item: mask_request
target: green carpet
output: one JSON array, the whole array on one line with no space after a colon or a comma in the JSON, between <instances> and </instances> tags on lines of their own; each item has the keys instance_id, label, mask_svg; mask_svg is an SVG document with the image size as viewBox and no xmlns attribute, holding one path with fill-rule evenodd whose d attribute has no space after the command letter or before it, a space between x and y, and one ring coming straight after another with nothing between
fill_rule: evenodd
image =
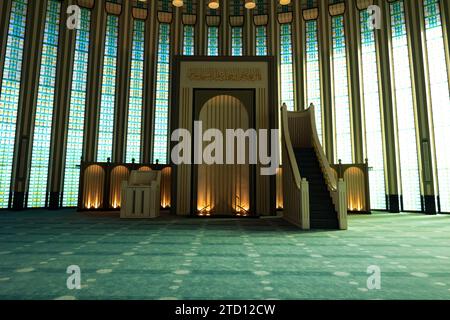
<instances>
[{"instance_id":1,"label":"green carpet","mask_svg":"<svg viewBox=\"0 0 450 320\"><path fill-rule=\"evenodd\" d=\"M450 299L450 216L431 216L411 214L379 214L349 217L349 231L302 231L277 218L257 219L182 219L165 217L150 221L120 220L117 215L82 214L71 210L55 211L32 210L24 212L0 212L0 299L407 299ZM78 265L81 269L81 290L69 290L66 285L67 275L66 270L69 265ZM381 289L367 290L367 268L372 264L381 269Z\"/></svg>"}]
</instances>

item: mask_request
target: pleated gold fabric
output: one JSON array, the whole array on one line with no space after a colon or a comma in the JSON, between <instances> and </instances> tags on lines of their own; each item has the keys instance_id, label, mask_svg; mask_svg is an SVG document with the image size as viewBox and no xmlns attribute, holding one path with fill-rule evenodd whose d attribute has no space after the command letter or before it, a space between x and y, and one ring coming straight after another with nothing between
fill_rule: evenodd
<instances>
[{"instance_id":1,"label":"pleated gold fabric","mask_svg":"<svg viewBox=\"0 0 450 320\"><path fill-rule=\"evenodd\" d=\"M364 172L360 168L352 167L347 169L344 173L344 180L346 183L347 187L348 209L352 211L362 211L366 210L365 206L366 202L365 187L366 189L365 183L365 179Z\"/></svg>"},{"instance_id":2,"label":"pleated gold fabric","mask_svg":"<svg viewBox=\"0 0 450 320\"><path fill-rule=\"evenodd\" d=\"M161 195L161 207L163 208L167 208L171 206L171 167L167 167L162 170L161 175L161 183L160 187Z\"/></svg>"},{"instance_id":3,"label":"pleated gold fabric","mask_svg":"<svg viewBox=\"0 0 450 320\"><path fill-rule=\"evenodd\" d=\"M276 174L276 208L278 209L282 209L283 207L283 181L282 168L278 168Z\"/></svg>"},{"instance_id":4,"label":"pleated gold fabric","mask_svg":"<svg viewBox=\"0 0 450 320\"><path fill-rule=\"evenodd\" d=\"M238 165L240 164L226 165L228 164L199 165L198 169L197 200L197 210L221 215L245 214L245 211L250 209L250 194L249 185L250 169L248 163L248 151L246 151L246 164ZM233 129L240 128L245 131L249 126L249 119L247 111L242 102L236 98L228 95L220 95L209 100L201 109L199 118L203 123L203 130L205 131L210 128L215 128L221 131L224 137L226 129ZM224 140L223 147L224 162L225 160L226 144ZM204 142L203 149L210 144L210 142ZM235 163L237 163L237 153L235 150Z\"/></svg>"},{"instance_id":5,"label":"pleated gold fabric","mask_svg":"<svg viewBox=\"0 0 450 320\"><path fill-rule=\"evenodd\" d=\"M103 205L104 182L105 178L105 173L102 167L98 165L91 165L85 170L84 177L84 185L83 204L85 208L90 209L96 209Z\"/></svg>"},{"instance_id":6,"label":"pleated gold fabric","mask_svg":"<svg viewBox=\"0 0 450 320\"><path fill-rule=\"evenodd\" d=\"M112 170L110 180L110 192L109 203L112 208L119 208L121 204L121 185L122 181L127 180L128 180L130 173L128 169L124 166L117 166Z\"/></svg>"}]
</instances>

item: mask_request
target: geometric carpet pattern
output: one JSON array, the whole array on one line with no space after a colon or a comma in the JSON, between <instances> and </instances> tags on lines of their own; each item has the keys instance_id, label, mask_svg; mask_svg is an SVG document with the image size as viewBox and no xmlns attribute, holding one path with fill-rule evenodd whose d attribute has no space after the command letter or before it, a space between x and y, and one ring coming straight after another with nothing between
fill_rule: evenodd
<instances>
[{"instance_id":1,"label":"geometric carpet pattern","mask_svg":"<svg viewBox=\"0 0 450 320\"><path fill-rule=\"evenodd\" d=\"M0 299L446 299L450 299L450 215L397 214L375 213L371 215L349 215L349 230L343 231L326 230L302 231L278 218L248 219L213 219L179 218L164 216L154 220L120 220L117 214L89 214L68 210L55 211L31 210L23 212L1 212L0 217ZM81 271L81 289L67 289L67 266L78 265ZM381 289L367 289L368 266L376 266L380 271Z\"/></svg>"}]
</instances>

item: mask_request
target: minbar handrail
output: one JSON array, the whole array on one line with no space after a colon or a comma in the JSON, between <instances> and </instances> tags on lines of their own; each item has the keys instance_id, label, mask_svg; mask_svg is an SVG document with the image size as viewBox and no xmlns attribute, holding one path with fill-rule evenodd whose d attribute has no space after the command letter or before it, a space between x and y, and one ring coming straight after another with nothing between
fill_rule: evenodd
<instances>
[{"instance_id":1,"label":"minbar handrail","mask_svg":"<svg viewBox=\"0 0 450 320\"><path fill-rule=\"evenodd\" d=\"M301 204L300 208L301 224L309 227L309 188L306 179L302 178L298 166L293 147L292 140L289 130L289 119L302 118L311 126L307 129L303 128L302 135L303 140L295 142L306 147L312 147L315 151L322 172L336 212L339 223L339 229L347 229L347 198L346 185L342 178L337 181L332 171L332 169L324 152L317 133L315 119L315 109L313 104L310 104L309 108L303 111L288 112L285 103L281 108L281 120L283 139L283 147L285 147L286 155L284 160L288 163L291 170L292 178L295 185L296 189L300 191Z\"/></svg>"},{"instance_id":2,"label":"minbar handrail","mask_svg":"<svg viewBox=\"0 0 450 320\"><path fill-rule=\"evenodd\" d=\"M296 184L297 189L301 190L301 180L302 180L301 176L293 149L289 131L287 113L288 113L286 104L283 104L281 108L282 131L283 137L283 142L287 150L288 156L288 162L291 168L294 180L295 186Z\"/></svg>"},{"instance_id":3,"label":"minbar handrail","mask_svg":"<svg viewBox=\"0 0 450 320\"><path fill-rule=\"evenodd\" d=\"M309 112L312 130L311 142L314 148L321 167L322 171L325 176L325 180L327 184L329 191L337 191L337 182L335 177L332 173L332 169L324 152L322 146L318 137L317 132L315 118L315 106L311 103L309 107L305 112Z\"/></svg>"}]
</instances>

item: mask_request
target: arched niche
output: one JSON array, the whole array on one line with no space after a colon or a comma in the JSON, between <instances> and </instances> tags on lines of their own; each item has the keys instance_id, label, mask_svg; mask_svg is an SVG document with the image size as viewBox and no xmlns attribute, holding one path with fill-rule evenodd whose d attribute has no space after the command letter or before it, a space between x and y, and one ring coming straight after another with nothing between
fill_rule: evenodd
<instances>
[{"instance_id":1,"label":"arched niche","mask_svg":"<svg viewBox=\"0 0 450 320\"><path fill-rule=\"evenodd\" d=\"M114 168L111 172L110 181L110 186L109 205L115 209L120 207L121 203L121 187L122 181L128 180L130 173L128 169L124 166L119 165Z\"/></svg>"},{"instance_id":2,"label":"arched niche","mask_svg":"<svg viewBox=\"0 0 450 320\"><path fill-rule=\"evenodd\" d=\"M169 208L171 205L171 174L172 170L171 167L165 167L161 172L161 184L160 188L161 194L161 207L164 208Z\"/></svg>"},{"instance_id":3,"label":"arched niche","mask_svg":"<svg viewBox=\"0 0 450 320\"><path fill-rule=\"evenodd\" d=\"M247 215L250 210L250 194L251 178L247 144L246 152L245 156L246 164L237 164L237 156L238 152L235 152L234 164L208 164L204 163L196 166L194 181L196 181L196 195L195 210L200 214L227 215ZM233 95L225 94L219 94L206 101L199 110L198 119L202 123L203 133L210 129L217 129L221 134L222 150L215 150L214 155L221 151L222 153L222 161L226 162L226 153L227 143L225 134L227 129L241 129L245 131L250 128L251 120L248 108L242 101ZM204 141L201 149L205 152L212 142Z\"/></svg>"},{"instance_id":4,"label":"arched niche","mask_svg":"<svg viewBox=\"0 0 450 320\"><path fill-rule=\"evenodd\" d=\"M84 175L83 180L84 180L83 191L84 189L83 198L83 207L86 209L96 209L100 208L103 204L104 183L105 179L105 171L101 166L97 165L91 165L84 171Z\"/></svg>"},{"instance_id":5,"label":"arched niche","mask_svg":"<svg viewBox=\"0 0 450 320\"><path fill-rule=\"evenodd\" d=\"M366 198L365 189L366 191L365 176L363 170L357 167L351 167L346 169L344 173L344 181L346 182L348 199L348 209L351 211L366 211Z\"/></svg>"}]
</instances>

